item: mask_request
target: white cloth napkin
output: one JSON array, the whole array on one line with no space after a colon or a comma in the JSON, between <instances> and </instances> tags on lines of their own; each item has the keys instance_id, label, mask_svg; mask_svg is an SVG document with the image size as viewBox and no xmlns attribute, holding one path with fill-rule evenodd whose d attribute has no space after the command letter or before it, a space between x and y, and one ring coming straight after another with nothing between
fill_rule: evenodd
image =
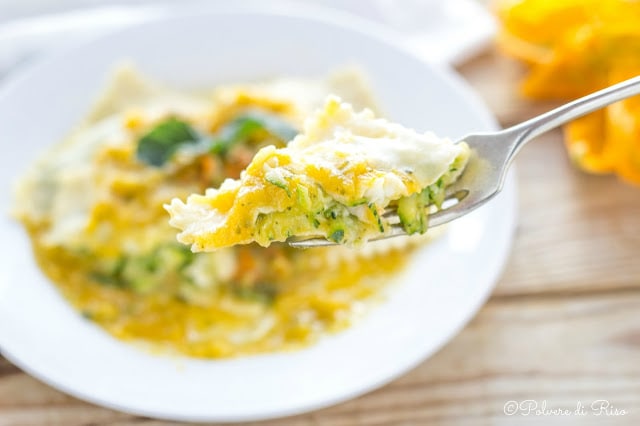
<instances>
[{"instance_id":1,"label":"white cloth napkin","mask_svg":"<svg viewBox=\"0 0 640 426\"><path fill-rule=\"evenodd\" d=\"M13 4L10 10L3 11L0 4L0 79L7 75L21 64L35 60L48 52L137 23L177 14L200 13L222 7L228 2L198 0L163 2L144 0L132 0L116 5L100 1L74 0L24 0ZM305 5L340 10L387 26L399 33L409 47L427 60L441 63L458 64L475 54L491 40L496 28L495 21L488 11L476 0L300 0L296 2L254 2L260 6L283 10L287 7ZM234 3L250 4L252 0L246 0ZM47 11L47 14L32 14L39 10Z\"/></svg>"}]
</instances>

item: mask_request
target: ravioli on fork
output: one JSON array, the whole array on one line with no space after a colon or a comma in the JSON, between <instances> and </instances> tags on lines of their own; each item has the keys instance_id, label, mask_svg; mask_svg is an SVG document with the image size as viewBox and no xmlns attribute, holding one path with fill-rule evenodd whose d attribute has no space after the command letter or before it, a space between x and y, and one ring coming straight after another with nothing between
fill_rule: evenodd
<instances>
[{"instance_id":1,"label":"ravioli on fork","mask_svg":"<svg viewBox=\"0 0 640 426\"><path fill-rule=\"evenodd\" d=\"M424 233L428 227L428 205L439 206L443 201L446 187L455 182L464 169L469 157L469 149L465 142L456 143L436 137L432 132L422 134L375 116L370 110L355 112L353 107L330 95L322 108L306 121L302 132L283 148L268 146L260 150L238 180L228 179L217 189L208 189L204 195L191 194L186 201L175 199L165 207L171 215L170 224L179 229L178 241L191 245L193 251L211 251L225 247L255 242L263 246L293 238L324 238L335 243L356 246L390 235L393 226L384 215L385 208L393 207L397 210L401 226L407 234Z\"/></svg>"}]
</instances>

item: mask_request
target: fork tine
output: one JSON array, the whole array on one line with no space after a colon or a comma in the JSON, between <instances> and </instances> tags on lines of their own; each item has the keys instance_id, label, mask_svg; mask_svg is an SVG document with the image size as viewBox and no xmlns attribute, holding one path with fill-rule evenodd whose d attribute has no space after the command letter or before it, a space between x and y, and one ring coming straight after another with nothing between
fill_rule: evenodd
<instances>
[{"instance_id":1,"label":"fork tine","mask_svg":"<svg viewBox=\"0 0 640 426\"><path fill-rule=\"evenodd\" d=\"M459 208L469 194L469 191L465 189L459 189L446 198L441 209L429 214L429 223L428 221L429 228L439 226L449 222L465 214L464 210ZM452 204L447 203L448 201L452 201L455 200L456 202Z\"/></svg>"},{"instance_id":2,"label":"fork tine","mask_svg":"<svg viewBox=\"0 0 640 426\"><path fill-rule=\"evenodd\" d=\"M436 213L452 207L462 200L467 196L469 191L464 189L459 189L454 192L449 192L445 197L443 201L443 208L438 210L434 204L425 207L437 209L431 213L430 212L430 217ZM392 218L397 216L397 206L387 206L383 212L382 217L387 218ZM456 203L453 204L447 203L456 199Z\"/></svg>"},{"instance_id":3,"label":"fork tine","mask_svg":"<svg viewBox=\"0 0 640 426\"><path fill-rule=\"evenodd\" d=\"M287 239L286 243L290 246L296 248L310 248L334 246L339 244L321 237L320 238L316 237L307 238L303 237L299 239L295 237ZM377 241L400 236L407 236L406 232L400 223L389 226L389 232L380 237L372 239L368 241Z\"/></svg>"}]
</instances>

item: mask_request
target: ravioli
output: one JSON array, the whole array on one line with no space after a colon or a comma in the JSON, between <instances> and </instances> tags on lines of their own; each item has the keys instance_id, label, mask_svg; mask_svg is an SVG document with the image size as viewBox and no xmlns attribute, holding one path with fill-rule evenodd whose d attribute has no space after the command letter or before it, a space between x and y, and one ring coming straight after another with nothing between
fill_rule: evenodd
<instances>
[{"instance_id":1,"label":"ravioli","mask_svg":"<svg viewBox=\"0 0 640 426\"><path fill-rule=\"evenodd\" d=\"M428 224L428 205L442 203L446 186L454 182L462 172L469 158L469 148L465 142L457 143L436 137L432 132L422 134L375 116L369 109L355 112L353 107L334 96L329 96L322 108L306 121L302 132L285 147L267 146L260 150L238 179L226 179L218 189L207 189L204 195L191 194L185 202L176 197L165 207L171 215L170 224L179 229L178 241L191 245L193 251L210 251L235 245L256 242L264 247L294 237L322 237L337 243L354 246L389 235L392 225L384 213L387 207L397 208L402 226L408 234L427 232Z\"/></svg>"},{"instance_id":2,"label":"ravioli","mask_svg":"<svg viewBox=\"0 0 640 426\"><path fill-rule=\"evenodd\" d=\"M376 106L364 75L355 68L337 70L320 79L285 76L270 80L185 91L163 85L127 67L117 69L94 107L64 140L48 148L17 183L13 212L29 232L36 260L45 274L82 317L97 324L114 337L157 352L203 358L223 358L304 348L327 334L346 329L383 298L394 276L409 262L413 250L428 239L390 240L370 244L358 251L336 246L325 250L297 250L285 244L274 244L266 249L254 244L226 248L207 253L194 253L178 242L163 205L175 198L184 198L221 184L227 178L237 179L259 149L270 144L282 147L303 127L304 118L323 105L327 93L336 93L359 108Z\"/></svg>"}]
</instances>

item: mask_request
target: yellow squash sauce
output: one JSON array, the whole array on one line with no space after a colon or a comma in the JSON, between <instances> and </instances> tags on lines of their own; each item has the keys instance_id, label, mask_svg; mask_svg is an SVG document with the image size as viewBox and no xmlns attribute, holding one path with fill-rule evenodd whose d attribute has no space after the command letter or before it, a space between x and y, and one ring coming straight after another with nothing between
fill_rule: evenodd
<instances>
[{"instance_id":1,"label":"yellow squash sauce","mask_svg":"<svg viewBox=\"0 0 640 426\"><path fill-rule=\"evenodd\" d=\"M269 274L281 276L274 284L280 291L271 303L255 300L244 300L229 291L220 291L200 306L188 303L171 293L156 292L141 294L92 280L90 274L91 264L81 256L74 255L60 248L49 248L39 243L38 230L31 229L32 242L40 267L72 305L88 319L92 320L118 339L142 343L151 348L164 352L204 358L219 358L295 349L311 344L327 332L336 332L347 327L360 316L366 305L376 300L382 289L405 264L409 254L407 249L394 249L383 254L328 263L327 248L302 251L284 249L285 269L296 263L291 270L278 271L278 261L268 263ZM254 256L269 255L270 249L253 247Z\"/></svg>"}]
</instances>

